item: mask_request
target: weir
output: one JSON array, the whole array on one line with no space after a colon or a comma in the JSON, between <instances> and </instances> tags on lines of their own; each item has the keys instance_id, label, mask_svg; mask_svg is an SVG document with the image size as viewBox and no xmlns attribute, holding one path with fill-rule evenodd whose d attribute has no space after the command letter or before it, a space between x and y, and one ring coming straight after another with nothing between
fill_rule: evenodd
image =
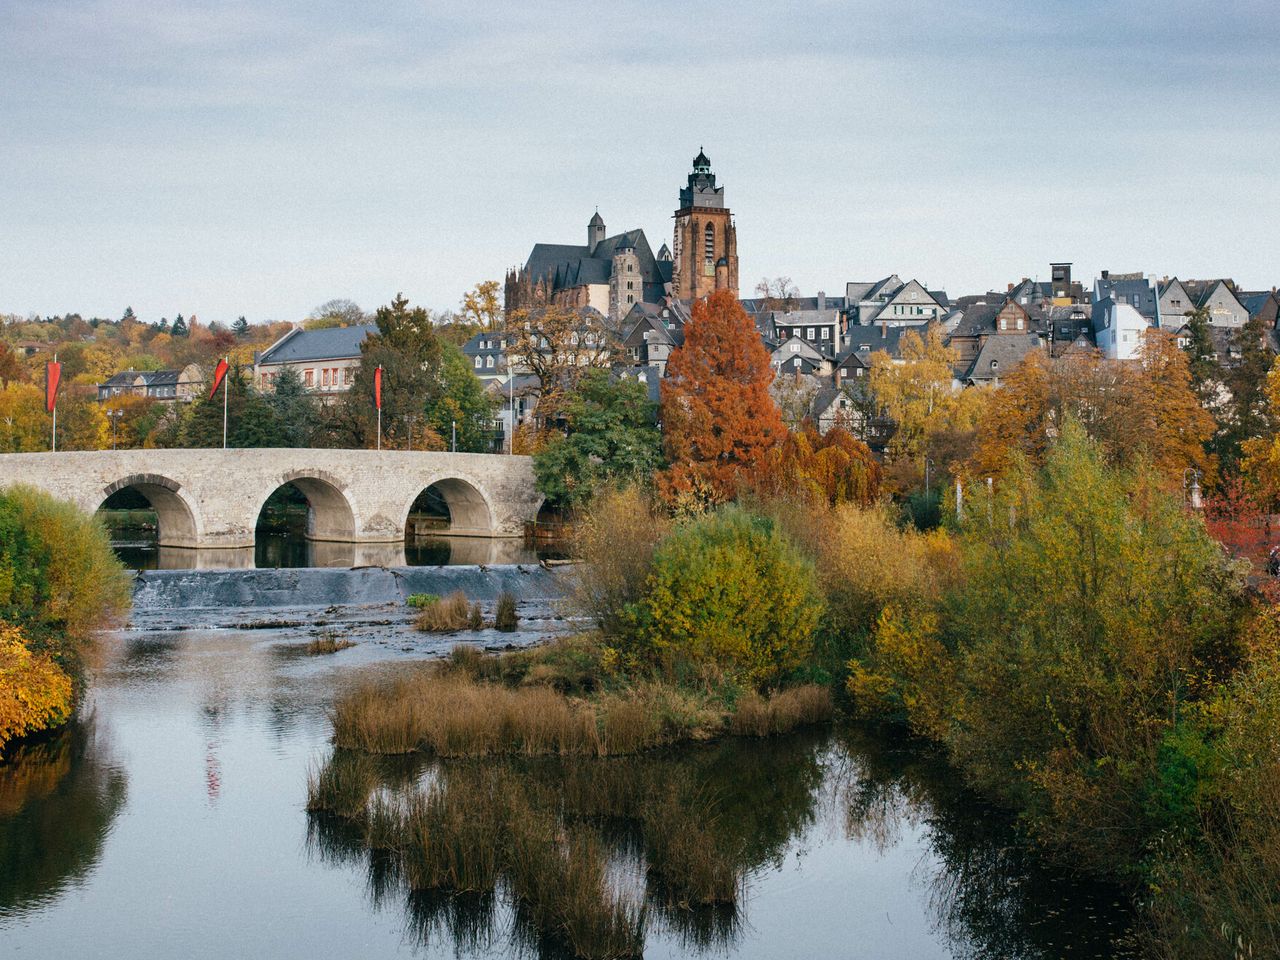
<instances>
[{"instance_id":1,"label":"weir","mask_svg":"<svg viewBox=\"0 0 1280 960\"><path fill-rule=\"evenodd\" d=\"M171 611L214 610L269 610L275 612L386 605L402 606L411 594L433 594L441 596L460 590L471 600L490 604L506 591L522 601L556 601L567 595L570 573L565 567L548 568L538 565L472 566L331 569L315 568L230 570L151 570L137 573L133 600L135 616Z\"/></svg>"}]
</instances>

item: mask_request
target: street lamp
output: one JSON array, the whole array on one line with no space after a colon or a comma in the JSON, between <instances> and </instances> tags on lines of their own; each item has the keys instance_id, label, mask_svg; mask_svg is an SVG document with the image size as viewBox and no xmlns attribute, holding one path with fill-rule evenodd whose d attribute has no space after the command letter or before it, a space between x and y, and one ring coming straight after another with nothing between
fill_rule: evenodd
<instances>
[{"instance_id":1,"label":"street lamp","mask_svg":"<svg viewBox=\"0 0 1280 960\"><path fill-rule=\"evenodd\" d=\"M1190 467L1184 470L1183 484L1185 497L1193 510L1200 510L1202 506L1202 493L1199 481L1202 473L1196 468Z\"/></svg>"},{"instance_id":2,"label":"street lamp","mask_svg":"<svg viewBox=\"0 0 1280 960\"><path fill-rule=\"evenodd\" d=\"M107 412L112 424L112 450L116 450L117 446L117 422L123 415L123 410L120 408L110 408Z\"/></svg>"}]
</instances>

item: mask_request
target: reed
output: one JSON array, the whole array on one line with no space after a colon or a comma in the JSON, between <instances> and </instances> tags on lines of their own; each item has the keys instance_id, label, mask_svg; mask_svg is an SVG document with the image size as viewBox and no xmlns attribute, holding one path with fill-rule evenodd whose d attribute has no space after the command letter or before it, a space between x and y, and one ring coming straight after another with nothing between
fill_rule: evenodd
<instances>
[{"instance_id":1,"label":"reed","mask_svg":"<svg viewBox=\"0 0 1280 960\"><path fill-rule=\"evenodd\" d=\"M516 598L511 592L505 591L499 596L495 613L495 628L503 632L513 632L517 629L518 621Z\"/></svg>"},{"instance_id":2,"label":"reed","mask_svg":"<svg viewBox=\"0 0 1280 960\"><path fill-rule=\"evenodd\" d=\"M306 648L307 654L311 656L332 654L345 649L355 646L356 642L341 634L334 631L325 631L309 642Z\"/></svg>"},{"instance_id":3,"label":"reed","mask_svg":"<svg viewBox=\"0 0 1280 960\"><path fill-rule=\"evenodd\" d=\"M416 629L423 632L452 632L466 628L470 622L471 606L464 593L455 590L455 592L421 606L415 622Z\"/></svg>"},{"instance_id":4,"label":"reed","mask_svg":"<svg viewBox=\"0 0 1280 960\"><path fill-rule=\"evenodd\" d=\"M834 709L829 688L810 684L778 691L766 697L751 691L739 697L729 721L729 730L733 735L762 737L786 733L804 726L829 721L833 715Z\"/></svg>"},{"instance_id":5,"label":"reed","mask_svg":"<svg viewBox=\"0 0 1280 960\"><path fill-rule=\"evenodd\" d=\"M378 780L378 772L374 758L365 753L339 750L325 765L308 770L306 809L310 812L326 812L351 821L363 817L370 796Z\"/></svg>"}]
</instances>

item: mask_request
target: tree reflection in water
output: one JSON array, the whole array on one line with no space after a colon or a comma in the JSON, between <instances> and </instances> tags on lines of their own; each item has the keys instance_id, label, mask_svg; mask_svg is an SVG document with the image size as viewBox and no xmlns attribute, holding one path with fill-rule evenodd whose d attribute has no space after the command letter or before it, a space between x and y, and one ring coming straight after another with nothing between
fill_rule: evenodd
<instances>
[{"instance_id":1,"label":"tree reflection in water","mask_svg":"<svg viewBox=\"0 0 1280 960\"><path fill-rule=\"evenodd\" d=\"M69 885L81 881L98 862L105 838L126 800L126 775L110 762L105 746L89 716L46 738L16 747L0 767L0 920L35 911L58 897Z\"/></svg>"},{"instance_id":2,"label":"tree reflection in water","mask_svg":"<svg viewBox=\"0 0 1280 960\"><path fill-rule=\"evenodd\" d=\"M433 762L401 758L381 760L369 812L351 821L323 813L309 817L309 847L326 862L361 865L374 907L403 910L409 935L424 949L439 943L461 954L484 954L507 938L532 955L546 958L638 954L647 934L672 936L686 953L728 953L743 932L742 893L757 873L778 867L820 818L830 817L849 836L886 851L907 832L923 832L932 852L918 868L933 919L951 954L975 960L1071 956L1119 957L1115 942L1129 924L1117 892L1052 872L1039 863L1005 817L955 786L955 774L917 749L851 730L678 748L628 758ZM593 862L536 883L527 858L519 857L520 837L558 851L558 869L582 851ZM437 843L405 811L433 796ZM353 762L338 752L330 764ZM563 889L581 882L583 891Z\"/></svg>"},{"instance_id":3,"label":"tree reflection in water","mask_svg":"<svg viewBox=\"0 0 1280 960\"><path fill-rule=\"evenodd\" d=\"M1091 877L1074 876L1039 857L1032 843L1020 835L1010 814L992 807L961 785L958 773L920 746L857 730L842 730L836 750L846 761L841 790L849 835L871 838L881 849L896 842L905 827L924 827L933 856L920 866L936 928L946 937L952 956L969 960L1027 960L1062 956L1119 958L1137 955L1125 943L1133 920L1126 891Z\"/></svg>"}]
</instances>

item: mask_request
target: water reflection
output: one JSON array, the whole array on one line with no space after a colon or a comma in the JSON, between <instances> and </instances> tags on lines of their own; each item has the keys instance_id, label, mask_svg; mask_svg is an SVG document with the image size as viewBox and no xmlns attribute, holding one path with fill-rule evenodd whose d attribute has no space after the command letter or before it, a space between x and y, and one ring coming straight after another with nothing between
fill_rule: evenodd
<instances>
[{"instance_id":1,"label":"water reflection","mask_svg":"<svg viewBox=\"0 0 1280 960\"><path fill-rule=\"evenodd\" d=\"M620 903L634 921L639 943L658 938L686 953L734 953L748 927L745 895L755 878L780 869L829 813L842 823L845 836L885 854L910 834L925 833L930 853L915 871L924 888L933 925L953 956L987 960L1041 960L1062 955L1109 958L1128 955L1117 945L1130 924L1119 891L1067 877L1040 864L1004 816L955 785L953 773L915 748L844 731L756 741L734 740L628 758L468 762L378 761L366 814L351 820L323 812L309 816L308 847L324 861L362 868L369 901L378 909L401 903L408 930L420 946L481 955L503 940L539 957L629 955L617 918ZM595 860L593 867L556 873L533 885L522 879L521 836L528 831L571 862L577 837ZM339 751L330 759L348 783L367 758ZM839 925L843 917L793 916L796 924ZM448 811L466 809L466 829ZM431 838L449 833L450 843L442 847Z\"/></svg>"},{"instance_id":2,"label":"water reflection","mask_svg":"<svg viewBox=\"0 0 1280 960\"><path fill-rule=\"evenodd\" d=\"M0 920L34 911L58 897L69 885L82 881L97 863L107 834L126 800L126 775L108 759L108 752L91 718L72 725L48 739L17 747L4 763L0 777Z\"/></svg>"}]
</instances>

